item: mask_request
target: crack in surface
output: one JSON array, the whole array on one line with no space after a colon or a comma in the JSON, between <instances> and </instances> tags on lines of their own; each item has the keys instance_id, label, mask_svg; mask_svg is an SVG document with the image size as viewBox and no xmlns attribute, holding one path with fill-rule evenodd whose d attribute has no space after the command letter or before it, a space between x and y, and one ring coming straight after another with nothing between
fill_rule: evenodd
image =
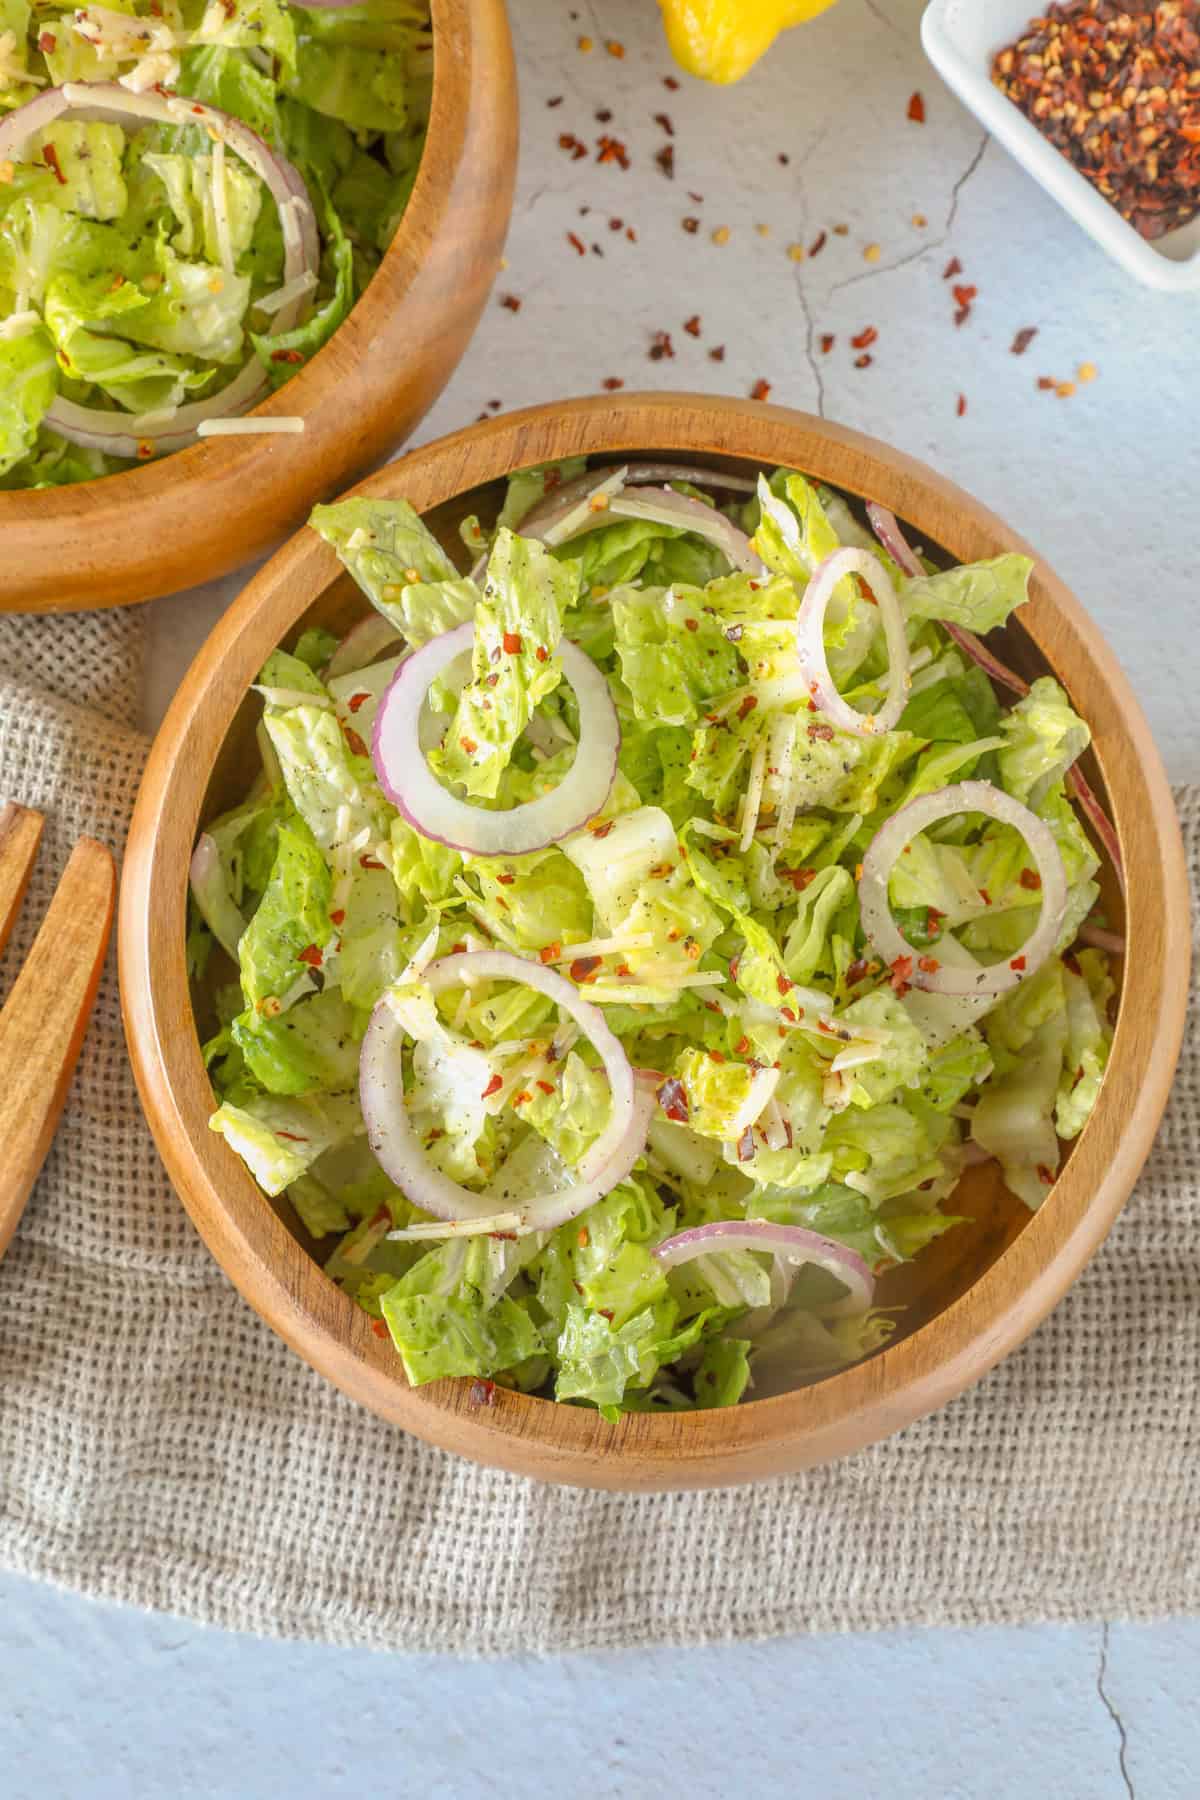
<instances>
[{"instance_id":1,"label":"crack in surface","mask_svg":"<svg viewBox=\"0 0 1200 1800\"><path fill-rule=\"evenodd\" d=\"M1115 1705L1106 1691L1104 1684L1107 1668L1110 1633L1110 1623L1105 1620L1102 1629L1100 1660L1096 1681L1097 1693L1119 1734L1119 1768L1130 1800L1135 1800L1135 1793L1127 1764L1128 1735L1125 1725Z\"/></svg>"},{"instance_id":2,"label":"crack in surface","mask_svg":"<svg viewBox=\"0 0 1200 1800\"><path fill-rule=\"evenodd\" d=\"M991 140L990 134L985 133L969 164L953 185L945 224L939 236L922 243L894 262L868 268L833 285L829 291L831 296L853 286L900 270L945 247L956 219L962 192L980 166Z\"/></svg>"},{"instance_id":3,"label":"crack in surface","mask_svg":"<svg viewBox=\"0 0 1200 1800\"><path fill-rule=\"evenodd\" d=\"M978 170L991 141L990 133L985 132L976 152L964 173L956 181L952 189L951 201L943 236L943 242L951 230L956 218L961 195L967 184Z\"/></svg>"},{"instance_id":4,"label":"crack in surface","mask_svg":"<svg viewBox=\"0 0 1200 1800\"><path fill-rule=\"evenodd\" d=\"M817 395L817 412L822 419L826 418L826 400L823 373L815 352L815 323L801 275L798 269L795 280L797 297L805 323L805 356L816 385Z\"/></svg>"},{"instance_id":5,"label":"crack in surface","mask_svg":"<svg viewBox=\"0 0 1200 1800\"><path fill-rule=\"evenodd\" d=\"M898 24L879 8L875 0L864 0L867 10L886 28L908 41L907 35Z\"/></svg>"}]
</instances>

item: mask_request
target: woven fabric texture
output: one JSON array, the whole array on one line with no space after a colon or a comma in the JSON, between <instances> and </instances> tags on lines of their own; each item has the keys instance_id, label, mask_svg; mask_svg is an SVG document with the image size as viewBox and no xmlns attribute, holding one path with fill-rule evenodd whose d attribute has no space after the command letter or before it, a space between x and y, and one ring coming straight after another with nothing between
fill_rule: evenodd
<instances>
[{"instance_id":1,"label":"woven fabric texture","mask_svg":"<svg viewBox=\"0 0 1200 1800\"><path fill-rule=\"evenodd\" d=\"M234 1292L199 1241L167 1182L141 1117L121 1038L115 970L110 964L65 1119L0 1276L0 1564L83 1591L254 1631L384 1647L489 1654L751 1638L808 1631L1200 1611L1200 1260L1200 997L1194 987L1185 1057L1151 1163L1110 1239L1043 1328L974 1390L890 1440L836 1466L734 1492L628 1497L549 1488L472 1466L420 1444L353 1405L296 1359ZM75 619L0 623L0 793L48 812L47 842L3 975L10 981L75 837L85 830L121 847L146 745L134 729L143 629L135 614ZM1179 794L1195 892L1200 892L1200 789Z\"/></svg>"}]
</instances>

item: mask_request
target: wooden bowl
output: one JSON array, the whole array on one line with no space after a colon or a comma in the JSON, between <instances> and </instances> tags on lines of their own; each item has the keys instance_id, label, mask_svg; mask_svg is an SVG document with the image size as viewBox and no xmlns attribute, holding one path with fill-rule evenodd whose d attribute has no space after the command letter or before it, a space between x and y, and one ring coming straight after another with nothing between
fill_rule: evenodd
<instances>
[{"instance_id":1,"label":"wooden bowl","mask_svg":"<svg viewBox=\"0 0 1200 1800\"><path fill-rule=\"evenodd\" d=\"M416 183L397 234L364 294L332 339L296 376L255 410L262 416L299 415L306 420L301 435L213 437L139 468L57 490L0 492L0 611L67 611L140 603L218 577L270 548L303 522L316 500L330 497L407 436L435 401L467 347L499 265L511 210L517 151L517 91L505 0L432 0L434 87L429 132Z\"/></svg>"},{"instance_id":2,"label":"wooden bowl","mask_svg":"<svg viewBox=\"0 0 1200 1800\"><path fill-rule=\"evenodd\" d=\"M1127 911L1109 870L1104 903L1130 940L1110 1067L1093 1116L1036 1216L1005 1192L990 1165L966 1173L953 1202L971 1220L888 1278L885 1302L906 1304L900 1333L881 1354L813 1386L725 1411L630 1416L611 1426L592 1411L497 1390L492 1405L475 1404L468 1380L409 1389L394 1350L318 1266L287 1203L266 1200L233 1152L206 1125L213 1101L202 1064L183 954L188 862L200 822L243 796L253 761L254 698L246 692L268 652L304 622L344 626L367 607L322 541L302 530L255 577L200 651L152 750L128 842L120 923L121 978L130 1051L149 1121L175 1185L216 1258L263 1318L318 1370L384 1417L445 1448L545 1480L627 1490L715 1486L790 1471L852 1452L939 1406L980 1376L1027 1335L1061 1297L1113 1223L1145 1160L1164 1106L1181 1039L1189 958L1189 908L1182 845L1168 787L1150 733L1116 661L1081 606L1041 562L1030 602L1008 633L1002 654L1031 674L1052 670L1094 731L1085 771L1114 817L1130 879ZM813 416L737 401L674 395L579 400L499 418L424 447L372 476L356 492L409 498L453 549L460 517L493 506L507 471L566 455L669 454L732 469L787 464L893 509L925 542L964 562L1027 546L977 501L906 456Z\"/></svg>"}]
</instances>

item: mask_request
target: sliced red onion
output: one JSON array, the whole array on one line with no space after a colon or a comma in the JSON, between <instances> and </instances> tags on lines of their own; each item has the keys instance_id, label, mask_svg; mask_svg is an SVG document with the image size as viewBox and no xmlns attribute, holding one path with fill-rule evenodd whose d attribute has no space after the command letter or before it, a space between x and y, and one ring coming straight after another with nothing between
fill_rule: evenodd
<instances>
[{"instance_id":1,"label":"sliced red onion","mask_svg":"<svg viewBox=\"0 0 1200 1800\"><path fill-rule=\"evenodd\" d=\"M402 641L402 634L392 622L382 614L373 612L356 623L340 641L326 666L323 679L327 682L369 666L382 658L393 643Z\"/></svg>"},{"instance_id":2,"label":"sliced red onion","mask_svg":"<svg viewBox=\"0 0 1200 1800\"><path fill-rule=\"evenodd\" d=\"M621 1044L605 1022L602 1012L552 969L498 949L450 955L427 967L424 977L434 995L465 981L500 980L517 982L544 994L576 1023L601 1058L611 1092L611 1114L607 1125L580 1163L572 1186L542 1195L506 1195L497 1181L487 1194L473 1193L431 1165L411 1123L403 1091L401 1060L403 1029L384 995L373 1011L360 1053L360 1094L369 1144L381 1167L416 1206L469 1232L493 1229L500 1199L510 1203L503 1211L517 1220L517 1230L545 1230L570 1220L626 1178L644 1149L651 1099L635 1085L634 1072Z\"/></svg>"},{"instance_id":3,"label":"sliced red onion","mask_svg":"<svg viewBox=\"0 0 1200 1800\"><path fill-rule=\"evenodd\" d=\"M793 1266L813 1264L826 1270L850 1290L848 1297L825 1310L828 1317L844 1309L857 1315L869 1309L874 1295L874 1278L866 1261L854 1251L832 1239L802 1227L779 1224L763 1220L721 1221L683 1231L654 1247L651 1254L666 1268L676 1267L698 1257L727 1250L741 1249L768 1253Z\"/></svg>"},{"instance_id":4,"label":"sliced red onion","mask_svg":"<svg viewBox=\"0 0 1200 1800\"><path fill-rule=\"evenodd\" d=\"M566 677L576 694L580 725L579 744L570 769L553 791L514 808L496 812L458 800L437 781L421 748L421 719L430 685L455 659L472 648L475 627L469 622L431 641L402 665L380 702L373 733L372 758L382 788L404 818L425 837L473 855L519 855L542 849L581 828L603 808L614 781L620 740L619 725L605 677L588 656L564 637L558 647Z\"/></svg>"},{"instance_id":5,"label":"sliced red onion","mask_svg":"<svg viewBox=\"0 0 1200 1800\"><path fill-rule=\"evenodd\" d=\"M15 159L30 137L66 115L85 120L116 123L128 129L147 123L200 126L240 157L268 189L280 213L285 248L284 279L288 283L319 268L320 248L315 215L300 172L235 116L180 96L149 90L136 94L118 83L85 81L47 90L0 121L0 160ZM152 454L179 449L195 440L198 425L205 419L240 416L265 397L271 384L255 355L223 389L196 403L128 417L56 397L46 415L46 424L76 444L126 458L144 458ZM287 331L300 321L308 296L303 291L277 314L276 330Z\"/></svg>"},{"instance_id":6,"label":"sliced red onion","mask_svg":"<svg viewBox=\"0 0 1200 1800\"><path fill-rule=\"evenodd\" d=\"M673 488L667 487L655 492L652 498L622 494L610 502L608 512L618 517L644 520L687 530L706 539L722 552L733 567L755 578L767 579L770 572L754 550L747 535L721 512L690 496L677 493Z\"/></svg>"},{"instance_id":7,"label":"sliced red onion","mask_svg":"<svg viewBox=\"0 0 1200 1800\"><path fill-rule=\"evenodd\" d=\"M863 929L877 955L908 985L932 993L960 996L1004 993L1034 974L1055 950L1067 903L1067 880L1058 846L1050 828L1029 809L987 781L965 781L916 798L894 814L877 833L863 859L857 887ZM953 967L938 958L936 944L920 950L908 942L892 919L888 891L891 872L915 835L944 819L968 812L982 813L1019 831L1029 849L1041 879L1041 909L1037 926L1020 950L1001 962L972 969Z\"/></svg>"},{"instance_id":8,"label":"sliced red onion","mask_svg":"<svg viewBox=\"0 0 1200 1800\"><path fill-rule=\"evenodd\" d=\"M1125 887L1122 853L1115 829L1094 792L1077 766L1072 766L1065 775L1066 787L1092 826L1112 864L1122 891ZM941 626L962 651L998 684L1023 697L1029 694L1031 684L1005 664L970 629L942 620ZM922 575L924 571L892 513L870 501L866 509L876 535L882 545L908 575Z\"/></svg>"},{"instance_id":9,"label":"sliced red onion","mask_svg":"<svg viewBox=\"0 0 1200 1800\"><path fill-rule=\"evenodd\" d=\"M814 702L839 728L857 736L869 736L894 730L905 708L911 681L905 624L900 602L885 568L872 553L851 547L834 551L819 564L805 589L797 620L797 645L801 666ZM867 583L879 607L886 638L889 660L887 701L876 714L860 714L841 697L830 674L824 643L825 613L839 581L854 574Z\"/></svg>"},{"instance_id":10,"label":"sliced red onion","mask_svg":"<svg viewBox=\"0 0 1200 1800\"><path fill-rule=\"evenodd\" d=\"M1123 957L1126 953L1126 940L1124 936L1086 922L1080 929L1078 935L1079 941L1113 955Z\"/></svg>"},{"instance_id":11,"label":"sliced red onion","mask_svg":"<svg viewBox=\"0 0 1200 1800\"><path fill-rule=\"evenodd\" d=\"M722 472L669 463L635 462L621 467L622 485L628 487L686 482L690 485L722 491L753 493L756 485L752 479L736 476L726 476ZM541 536L543 526L551 524L555 516L592 494L607 475L618 471L591 470L550 490L525 517L516 528L522 536Z\"/></svg>"}]
</instances>

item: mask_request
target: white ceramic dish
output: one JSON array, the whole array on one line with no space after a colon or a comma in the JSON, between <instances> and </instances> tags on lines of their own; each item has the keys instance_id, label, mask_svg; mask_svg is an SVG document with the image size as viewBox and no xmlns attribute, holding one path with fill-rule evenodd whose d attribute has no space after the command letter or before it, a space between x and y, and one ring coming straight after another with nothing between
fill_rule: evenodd
<instances>
[{"instance_id":1,"label":"white ceramic dish","mask_svg":"<svg viewBox=\"0 0 1200 1800\"><path fill-rule=\"evenodd\" d=\"M922 42L927 55L942 78L988 130L1059 203L1126 271L1144 284L1167 292L1200 290L1200 218L1154 242L1146 241L990 80L994 55L1017 39L1040 9L1037 0L931 0L922 19Z\"/></svg>"}]
</instances>

